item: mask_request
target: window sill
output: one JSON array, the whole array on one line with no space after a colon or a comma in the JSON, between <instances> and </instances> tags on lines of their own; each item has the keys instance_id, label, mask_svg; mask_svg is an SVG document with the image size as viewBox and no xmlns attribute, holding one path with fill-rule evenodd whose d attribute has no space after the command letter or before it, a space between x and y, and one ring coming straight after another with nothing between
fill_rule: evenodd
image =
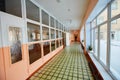
<instances>
[{"instance_id":1,"label":"window sill","mask_svg":"<svg viewBox=\"0 0 120 80\"><path fill-rule=\"evenodd\" d=\"M88 53L88 54L92 60L96 67L100 73L104 80L114 80L112 78L103 67L103 66L97 61L92 53Z\"/></svg>"}]
</instances>

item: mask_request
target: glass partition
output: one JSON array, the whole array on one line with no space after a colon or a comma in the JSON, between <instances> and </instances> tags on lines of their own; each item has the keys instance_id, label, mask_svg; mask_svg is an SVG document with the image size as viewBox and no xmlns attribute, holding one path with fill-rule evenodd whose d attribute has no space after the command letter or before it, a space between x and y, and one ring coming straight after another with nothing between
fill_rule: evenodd
<instances>
[{"instance_id":1,"label":"glass partition","mask_svg":"<svg viewBox=\"0 0 120 80\"><path fill-rule=\"evenodd\" d=\"M100 59L106 66L106 57L107 53L106 55L107 51L107 24L103 24L105 25L100 26Z\"/></svg>"},{"instance_id":2,"label":"glass partition","mask_svg":"<svg viewBox=\"0 0 120 80\"><path fill-rule=\"evenodd\" d=\"M53 29L51 29L51 39L55 39L55 30Z\"/></svg>"},{"instance_id":3,"label":"glass partition","mask_svg":"<svg viewBox=\"0 0 120 80\"><path fill-rule=\"evenodd\" d=\"M54 18L52 17L50 17L50 25L51 27L55 27Z\"/></svg>"},{"instance_id":4,"label":"glass partition","mask_svg":"<svg viewBox=\"0 0 120 80\"><path fill-rule=\"evenodd\" d=\"M41 44L39 43L35 44L28 45L30 46L28 48L29 52L29 63L31 64L41 58Z\"/></svg>"},{"instance_id":5,"label":"glass partition","mask_svg":"<svg viewBox=\"0 0 120 80\"><path fill-rule=\"evenodd\" d=\"M48 42L44 42L43 47L44 56L48 54L49 52L50 54L50 43Z\"/></svg>"},{"instance_id":6,"label":"glass partition","mask_svg":"<svg viewBox=\"0 0 120 80\"><path fill-rule=\"evenodd\" d=\"M49 16L46 12L42 10L42 24L48 25L49 27Z\"/></svg>"},{"instance_id":7,"label":"glass partition","mask_svg":"<svg viewBox=\"0 0 120 80\"><path fill-rule=\"evenodd\" d=\"M120 14L120 0L114 0L112 4L111 5L111 17L113 17L119 14Z\"/></svg>"},{"instance_id":8,"label":"glass partition","mask_svg":"<svg viewBox=\"0 0 120 80\"><path fill-rule=\"evenodd\" d=\"M98 25L107 20L107 15L108 17L107 13L107 9L109 8L106 8L97 18L97 25Z\"/></svg>"},{"instance_id":9,"label":"glass partition","mask_svg":"<svg viewBox=\"0 0 120 80\"><path fill-rule=\"evenodd\" d=\"M60 37L58 35L58 30L56 30L56 38Z\"/></svg>"},{"instance_id":10,"label":"glass partition","mask_svg":"<svg viewBox=\"0 0 120 80\"><path fill-rule=\"evenodd\" d=\"M44 40L48 40L49 38L49 28L45 27L42 27L42 39Z\"/></svg>"},{"instance_id":11,"label":"glass partition","mask_svg":"<svg viewBox=\"0 0 120 80\"><path fill-rule=\"evenodd\" d=\"M27 18L34 20L39 22L40 20L39 11L39 7L38 7L33 3L29 0L26 0L26 14Z\"/></svg>"},{"instance_id":12,"label":"glass partition","mask_svg":"<svg viewBox=\"0 0 120 80\"><path fill-rule=\"evenodd\" d=\"M59 40L56 40L56 48L60 47L59 46Z\"/></svg>"},{"instance_id":13,"label":"glass partition","mask_svg":"<svg viewBox=\"0 0 120 80\"><path fill-rule=\"evenodd\" d=\"M40 39L40 29L39 25L36 25L31 23L27 23L27 27L28 37L28 41L30 42L35 41L39 41Z\"/></svg>"},{"instance_id":14,"label":"glass partition","mask_svg":"<svg viewBox=\"0 0 120 80\"><path fill-rule=\"evenodd\" d=\"M51 51L54 51L55 49L55 41L52 41L51 44Z\"/></svg>"},{"instance_id":15,"label":"glass partition","mask_svg":"<svg viewBox=\"0 0 120 80\"><path fill-rule=\"evenodd\" d=\"M22 17L22 11L21 4L21 0L0 0L0 10L8 13L16 16Z\"/></svg>"},{"instance_id":16,"label":"glass partition","mask_svg":"<svg viewBox=\"0 0 120 80\"><path fill-rule=\"evenodd\" d=\"M95 31L95 48L94 46L95 50L95 53L94 53L97 58L98 54L98 28L96 28Z\"/></svg>"},{"instance_id":17,"label":"glass partition","mask_svg":"<svg viewBox=\"0 0 120 80\"><path fill-rule=\"evenodd\" d=\"M56 29L58 29L58 21L56 19Z\"/></svg>"},{"instance_id":18,"label":"glass partition","mask_svg":"<svg viewBox=\"0 0 120 80\"><path fill-rule=\"evenodd\" d=\"M120 58L120 18L115 20L117 20L117 23L115 24L114 25L112 21L111 24L111 38L110 42L111 40L110 45L111 49L110 58L110 69L112 72L116 77L117 79L118 77L118 80L120 79L120 66L119 62Z\"/></svg>"}]
</instances>

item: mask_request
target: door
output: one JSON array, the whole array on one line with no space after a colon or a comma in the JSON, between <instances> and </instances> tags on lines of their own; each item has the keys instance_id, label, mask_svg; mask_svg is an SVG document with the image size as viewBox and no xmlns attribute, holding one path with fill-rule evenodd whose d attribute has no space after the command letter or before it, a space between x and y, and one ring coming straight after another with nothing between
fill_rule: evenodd
<instances>
[{"instance_id":1,"label":"door","mask_svg":"<svg viewBox=\"0 0 120 80\"><path fill-rule=\"evenodd\" d=\"M18 17L13 16L5 13L0 12L1 18L2 35L3 47L4 58L5 70L6 76L5 74L6 78L6 80L25 80L27 76L27 60L25 59L27 59L24 49L25 51L25 44L23 44L24 40L23 39L23 35L25 35L24 32L25 34L24 29L25 31L24 27L25 28L23 19Z\"/></svg>"}]
</instances>

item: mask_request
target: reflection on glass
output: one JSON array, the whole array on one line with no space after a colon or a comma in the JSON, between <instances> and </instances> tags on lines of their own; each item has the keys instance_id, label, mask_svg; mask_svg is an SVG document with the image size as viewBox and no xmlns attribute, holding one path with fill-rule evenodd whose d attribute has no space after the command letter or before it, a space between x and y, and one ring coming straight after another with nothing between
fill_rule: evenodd
<instances>
[{"instance_id":1,"label":"reflection on glass","mask_svg":"<svg viewBox=\"0 0 120 80\"><path fill-rule=\"evenodd\" d=\"M29 42L34 41L39 41L40 39L40 27L37 25L31 23L27 23L27 28L28 36L28 40Z\"/></svg>"},{"instance_id":2,"label":"reflection on glass","mask_svg":"<svg viewBox=\"0 0 120 80\"><path fill-rule=\"evenodd\" d=\"M55 27L54 20L54 18L52 17L50 17L50 25L51 27Z\"/></svg>"},{"instance_id":3,"label":"reflection on glass","mask_svg":"<svg viewBox=\"0 0 120 80\"><path fill-rule=\"evenodd\" d=\"M56 38L58 38L58 30L56 30Z\"/></svg>"},{"instance_id":4,"label":"reflection on glass","mask_svg":"<svg viewBox=\"0 0 120 80\"><path fill-rule=\"evenodd\" d=\"M97 25L98 25L107 20L107 7L97 18Z\"/></svg>"},{"instance_id":5,"label":"reflection on glass","mask_svg":"<svg viewBox=\"0 0 120 80\"><path fill-rule=\"evenodd\" d=\"M110 44L111 48L110 59L110 70L112 71L113 75L115 75L117 79L118 80L120 80L120 66L119 62L120 58L120 17L118 20L117 18L117 23L115 24L114 25L112 21L111 24L111 43Z\"/></svg>"},{"instance_id":6,"label":"reflection on glass","mask_svg":"<svg viewBox=\"0 0 120 80\"><path fill-rule=\"evenodd\" d=\"M58 29L58 21L56 19L56 29Z\"/></svg>"},{"instance_id":7,"label":"reflection on glass","mask_svg":"<svg viewBox=\"0 0 120 80\"><path fill-rule=\"evenodd\" d=\"M51 29L51 39L55 39L55 30L53 29Z\"/></svg>"},{"instance_id":8,"label":"reflection on glass","mask_svg":"<svg viewBox=\"0 0 120 80\"><path fill-rule=\"evenodd\" d=\"M56 40L56 48L60 47L59 46L59 40Z\"/></svg>"},{"instance_id":9,"label":"reflection on glass","mask_svg":"<svg viewBox=\"0 0 120 80\"><path fill-rule=\"evenodd\" d=\"M97 58L98 54L98 28L96 28L95 31L95 53L94 53Z\"/></svg>"},{"instance_id":10,"label":"reflection on glass","mask_svg":"<svg viewBox=\"0 0 120 80\"><path fill-rule=\"evenodd\" d=\"M96 27L96 20L95 18L92 22L92 28L95 27Z\"/></svg>"},{"instance_id":11,"label":"reflection on glass","mask_svg":"<svg viewBox=\"0 0 120 80\"><path fill-rule=\"evenodd\" d=\"M55 50L55 41L52 41L51 44L51 49L52 51Z\"/></svg>"},{"instance_id":12,"label":"reflection on glass","mask_svg":"<svg viewBox=\"0 0 120 80\"><path fill-rule=\"evenodd\" d=\"M111 17L113 17L119 14L120 14L120 0L114 0L112 4L111 5Z\"/></svg>"},{"instance_id":13,"label":"reflection on glass","mask_svg":"<svg viewBox=\"0 0 120 80\"><path fill-rule=\"evenodd\" d=\"M42 27L42 32L43 30L42 35L43 40L48 40L49 38L49 28L45 27Z\"/></svg>"},{"instance_id":14,"label":"reflection on glass","mask_svg":"<svg viewBox=\"0 0 120 80\"><path fill-rule=\"evenodd\" d=\"M12 64L17 62L21 60L22 60L22 56L21 43L21 29L17 27L9 27L9 40L10 46L11 60Z\"/></svg>"},{"instance_id":15,"label":"reflection on glass","mask_svg":"<svg viewBox=\"0 0 120 80\"><path fill-rule=\"evenodd\" d=\"M44 56L48 54L50 51L50 43L48 42L44 42L43 47Z\"/></svg>"},{"instance_id":16,"label":"reflection on glass","mask_svg":"<svg viewBox=\"0 0 120 80\"><path fill-rule=\"evenodd\" d=\"M62 46L62 38L60 41L60 46Z\"/></svg>"},{"instance_id":17,"label":"reflection on glass","mask_svg":"<svg viewBox=\"0 0 120 80\"><path fill-rule=\"evenodd\" d=\"M40 43L35 44L29 45L28 50L29 48L29 63L31 64L37 60L41 58L41 47Z\"/></svg>"},{"instance_id":18,"label":"reflection on glass","mask_svg":"<svg viewBox=\"0 0 120 80\"><path fill-rule=\"evenodd\" d=\"M49 25L49 16L46 12L42 10L42 24Z\"/></svg>"},{"instance_id":19,"label":"reflection on glass","mask_svg":"<svg viewBox=\"0 0 120 80\"><path fill-rule=\"evenodd\" d=\"M107 46L107 24L103 24L105 25L100 26L100 59L106 66L106 60Z\"/></svg>"},{"instance_id":20,"label":"reflection on glass","mask_svg":"<svg viewBox=\"0 0 120 80\"><path fill-rule=\"evenodd\" d=\"M39 11L39 7L38 7L33 3L29 0L26 0L26 12L27 18L34 20L39 22L40 20Z\"/></svg>"},{"instance_id":21,"label":"reflection on glass","mask_svg":"<svg viewBox=\"0 0 120 80\"><path fill-rule=\"evenodd\" d=\"M58 37L61 38L61 33L62 32L58 31Z\"/></svg>"},{"instance_id":22,"label":"reflection on glass","mask_svg":"<svg viewBox=\"0 0 120 80\"><path fill-rule=\"evenodd\" d=\"M10 14L12 14L16 16L22 17L22 13L21 4L21 0L0 0L0 10L6 12Z\"/></svg>"}]
</instances>

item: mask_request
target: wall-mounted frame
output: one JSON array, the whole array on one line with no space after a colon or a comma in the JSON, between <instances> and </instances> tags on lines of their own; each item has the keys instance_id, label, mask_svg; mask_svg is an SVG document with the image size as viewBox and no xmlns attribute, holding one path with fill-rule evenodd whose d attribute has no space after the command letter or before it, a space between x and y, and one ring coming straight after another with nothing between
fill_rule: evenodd
<instances>
[{"instance_id":1,"label":"wall-mounted frame","mask_svg":"<svg viewBox=\"0 0 120 80\"><path fill-rule=\"evenodd\" d=\"M12 64L22 60L22 47L21 49L22 45L21 47L21 41L22 35L21 28L17 27L11 27L10 25L9 30L9 34L8 32L9 36L9 40L10 48L11 62Z\"/></svg>"}]
</instances>

